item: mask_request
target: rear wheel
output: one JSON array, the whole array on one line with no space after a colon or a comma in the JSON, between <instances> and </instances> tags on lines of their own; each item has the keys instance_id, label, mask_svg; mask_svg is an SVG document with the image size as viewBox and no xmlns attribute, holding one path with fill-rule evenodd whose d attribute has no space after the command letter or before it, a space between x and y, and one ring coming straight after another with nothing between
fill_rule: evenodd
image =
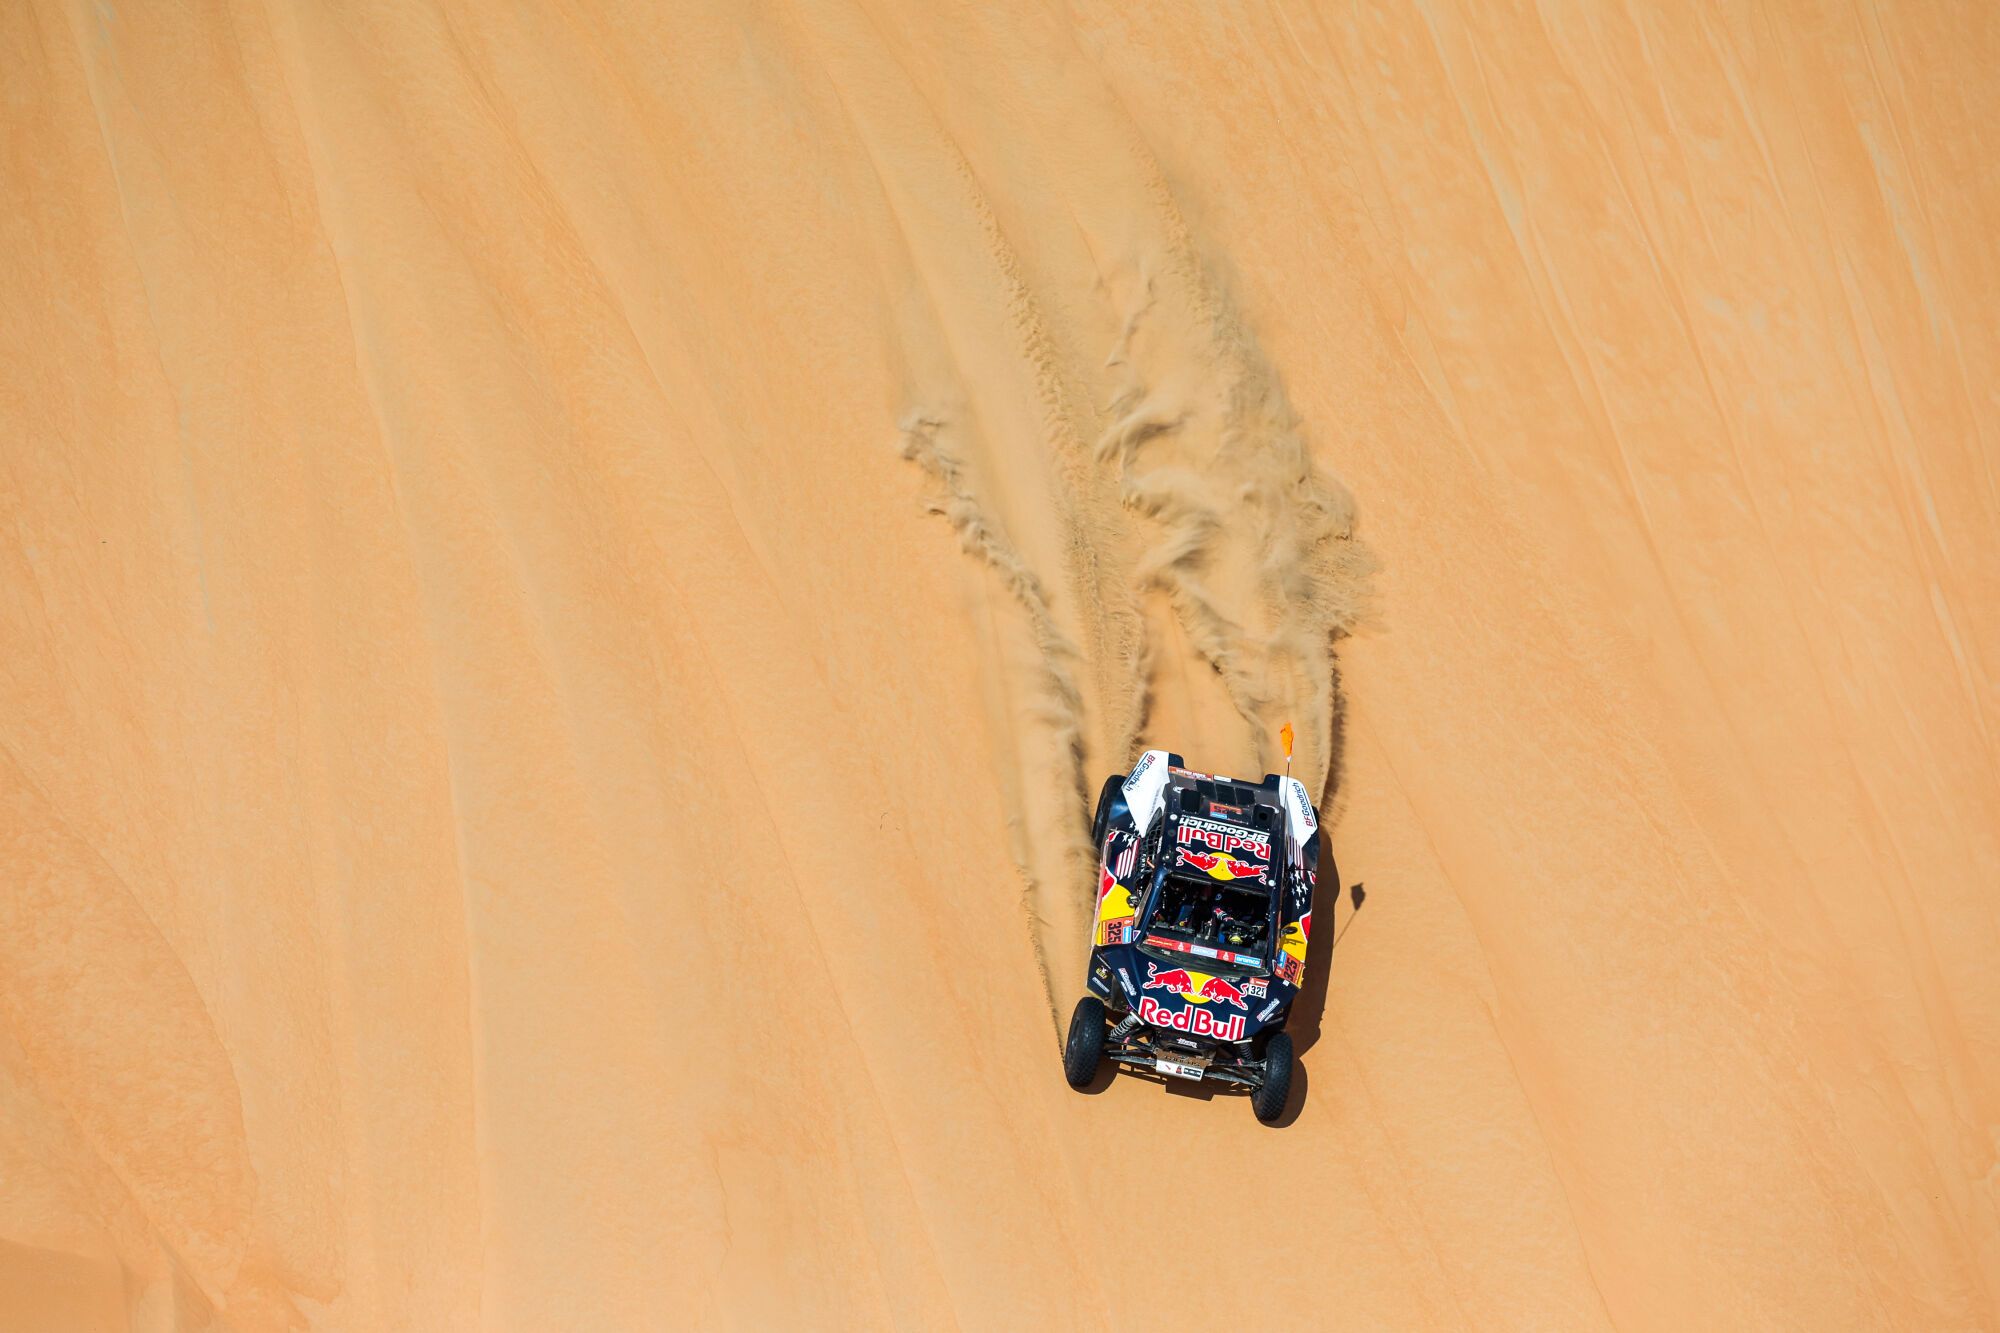
<instances>
[{"instance_id":1,"label":"rear wheel","mask_svg":"<svg viewBox=\"0 0 2000 1333\"><path fill-rule=\"evenodd\" d=\"M1272 1036L1266 1047L1264 1059L1264 1082L1252 1094L1253 1109L1260 1122L1271 1124L1282 1114L1288 1097L1293 1063L1293 1043L1288 1034L1280 1032Z\"/></svg>"},{"instance_id":2,"label":"rear wheel","mask_svg":"<svg viewBox=\"0 0 2000 1333\"><path fill-rule=\"evenodd\" d=\"M1081 1089L1087 1086L1095 1076L1103 1056L1106 1038L1104 1005L1097 998L1086 995L1075 1007L1068 1031L1064 1055L1064 1071L1067 1082L1074 1088Z\"/></svg>"},{"instance_id":3,"label":"rear wheel","mask_svg":"<svg viewBox=\"0 0 2000 1333\"><path fill-rule=\"evenodd\" d=\"M1124 775L1114 775L1107 778L1101 789L1094 817L1092 836L1093 845L1101 852L1108 823L1110 807L1124 780Z\"/></svg>"}]
</instances>

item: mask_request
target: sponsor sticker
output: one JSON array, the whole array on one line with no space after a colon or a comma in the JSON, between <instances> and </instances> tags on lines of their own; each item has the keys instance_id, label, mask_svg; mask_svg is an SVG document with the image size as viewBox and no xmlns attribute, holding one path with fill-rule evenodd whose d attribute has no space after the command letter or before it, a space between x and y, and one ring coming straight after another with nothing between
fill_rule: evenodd
<instances>
[{"instance_id":1,"label":"sponsor sticker","mask_svg":"<svg viewBox=\"0 0 2000 1333\"><path fill-rule=\"evenodd\" d=\"M1130 975L1126 968L1120 966L1117 971L1121 986L1128 997L1134 997L1137 993Z\"/></svg>"},{"instance_id":2,"label":"sponsor sticker","mask_svg":"<svg viewBox=\"0 0 2000 1333\"><path fill-rule=\"evenodd\" d=\"M1266 977L1247 978L1240 987L1245 996L1262 997L1267 994L1268 982Z\"/></svg>"},{"instance_id":3,"label":"sponsor sticker","mask_svg":"<svg viewBox=\"0 0 2000 1333\"><path fill-rule=\"evenodd\" d=\"M1144 941L1147 945L1170 951L1186 953L1248 967L1256 968L1262 966L1262 960L1256 957L1231 951L1217 949L1153 934L1148 934Z\"/></svg>"},{"instance_id":4,"label":"sponsor sticker","mask_svg":"<svg viewBox=\"0 0 2000 1333\"><path fill-rule=\"evenodd\" d=\"M1300 985L1308 946L1312 913L1308 911L1296 921L1288 924L1281 935L1277 974L1282 979L1294 985Z\"/></svg>"},{"instance_id":5,"label":"sponsor sticker","mask_svg":"<svg viewBox=\"0 0 2000 1333\"><path fill-rule=\"evenodd\" d=\"M1300 821L1308 830L1316 829L1316 817L1304 795L1302 788L1294 787L1292 794Z\"/></svg>"},{"instance_id":6,"label":"sponsor sticker","mask_svg":"<svg viewBox=\"0 0 2000 1333\"><path fill-rule=\"evenodd\" d=\"M1247 1016L1239 1012L1224 1019L1204 1008L1190 1007L1173 1010L1163 1007L1150 996L1143 996L1139 1003L1139 1015L1142 1021L1151 1025L1170 1028L1197 1036L1232 1042L1241 1040L1247 1025Z\"/></svg>"},{"instance_id":7,"label":"sponsor sticker","mask_svg":"<svg viewBox=\"0 0 2000 1333\"><path fill-rule=\"evenodd\" d=\"M1101 947L1126 943L1130 938L1136 914L1136 908L1129 890L1119 880L1110 864L1101 864L1097 896L1095 941Z\"/></svg>"},{"instance_id":8,"label":"sponsor sticker","mask_svg":"<svg viewBox=\"0 0 2000 1333\"><path fill-rule=\"evenodd\" d=\"M1259 860L1268 862L1270 858L1270 838L1267 832L1246 829L1193 816L1183 816L1177 823L1176 841L1180 844L1200 843L1211 851L1228 855L1241 851Z\"/></svg>"},{"instance_id":9,"label":"sponsor sticker","mask_svg":"<svg viewBox=\"0 0 2000 1333\"><path fill-rule=\"evenodd\" d=\"M1259 1022L1267 1022L1276 1012L1280 1004L1280 999L1274 998L1258 1013L1257 1018Z\"/></svg>"},{"instance_id":10,"label":"sponsor sticker","mask_svg":"<svg viewBox=\"0 0 2000 1333\"><path fill-rule=\"evenodd\" d=\"M1168 780L1164 752L1150 749L1142 755L1124 781L1123 790L1134 830L1141 835L1147 834L1154 820L1164 809L1162 794Z\"/></svg>"}]
</instances>

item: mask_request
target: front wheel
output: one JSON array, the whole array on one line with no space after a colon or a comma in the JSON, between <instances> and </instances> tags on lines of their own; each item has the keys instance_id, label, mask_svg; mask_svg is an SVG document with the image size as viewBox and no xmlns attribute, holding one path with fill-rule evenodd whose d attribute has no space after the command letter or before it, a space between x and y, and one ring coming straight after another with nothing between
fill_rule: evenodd
<instances>
[{"instance_id":1,"label":"front wheel","mask_svg":"<svg viewBox=\"0 0 2000 1333\"><path fill-rule=\"evenodd\" d=\"M1252 1094L1253 1109L1259 1121L1266 1124L1274 1123L1283 1112L1288 1097L1293 1063L1293 1043L1288 1034L1281 1032L1271 1037L1267 1045L1264 1060L1263 1082Z\"/></svg>"},{"instance_id":2,"label":"front wheel","mask_svg":"<svg viewBox=\"0 0 2000 1333\"><path fill-rule=\"evenodd\" d=\"M1087 1086L1095 1076L1103 1056L1106 1036L1104 1006L1096 997L1087 996L1080 1000L1074 1010L1068 1032L1064 1055L1064 1069L1066 1080L1073 1088L1081 1089Z\"/></svg>"}]
</instances>

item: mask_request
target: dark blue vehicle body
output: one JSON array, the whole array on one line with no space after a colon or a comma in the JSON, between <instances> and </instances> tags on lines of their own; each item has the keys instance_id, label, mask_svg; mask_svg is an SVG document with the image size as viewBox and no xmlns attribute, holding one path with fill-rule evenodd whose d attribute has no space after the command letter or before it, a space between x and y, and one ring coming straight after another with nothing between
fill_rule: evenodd
<instances>
[{"instance_id":1,"label":"dark blue vehicle body","mask_svg":"<svg viewBox=\"0 0 2000 1333\"><path fill-rule=\"evenodd\" d=\"M1179 756L1150 750L1124 779L1107 783L1094 826L1099 862L1086 986L1101 1000L1110 1028L1102 1052L1124 1066L1257 1088L1264 1082L1264 1052L1271 1035L1284 1028L1302 984L1321 854L1317 817L1301 783L1272 774L1254 783L1188 770Z\"/></svg>"}]
</instances>

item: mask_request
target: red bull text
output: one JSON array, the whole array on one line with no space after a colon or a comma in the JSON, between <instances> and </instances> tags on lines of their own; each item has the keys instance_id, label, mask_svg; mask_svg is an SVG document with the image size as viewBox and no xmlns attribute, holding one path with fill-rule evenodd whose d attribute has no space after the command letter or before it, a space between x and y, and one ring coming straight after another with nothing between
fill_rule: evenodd
<instances>
[{"instance_id":1,"label":"red bull text","mask_svg":"<svg viewBox=\"0 0 2000 1333\"><path fill-rule=\"evenodd\" d=\"M1175 1011L1167 1010L1148 995L1140 999L1138 1014L1142 1022L1228 1042L1241 1041L1247 1024L1246 1015L1238 1013L1225 1020L1206 1010L1191 1007Z\"/></svg>"}]
</instances>

